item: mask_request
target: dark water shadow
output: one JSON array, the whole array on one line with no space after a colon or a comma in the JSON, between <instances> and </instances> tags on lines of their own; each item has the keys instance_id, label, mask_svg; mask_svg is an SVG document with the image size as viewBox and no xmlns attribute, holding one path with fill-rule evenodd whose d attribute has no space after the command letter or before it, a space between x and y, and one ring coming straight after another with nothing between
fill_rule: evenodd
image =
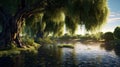
<instances>
[{"instance_id":1,"label":"dark water shadow","mask_svg":"<svg viewBox=\"0 0 120 67\"><path fill-rule=\"evenodd\" d=\"M55 66L60 67L61 63L60 60L61 62L60 55L61 57L60 53L61 55L60 51L61 53L60 49L55 49L56 47L56 45L49 45L45 46L41 46L41 49L40 47L38 55L38 59L39 63L38 61L38 67L57 67ZM53 48L54 48L54 49L53 50Z\"/></svg>"},{"instance_id":2,"label":"dark water shadow","mask_svg":"<svg viewBox=\"0 0 120 67\"><path fill-rule=\"evenodd\" d=\"M115 44L114 50L116 55L120 57L120 44L116 45Z\"/></svg>"},{"instance_id":3,"label":"dark water shadow","mask_svg":"<svg viewBox=\"0 0 120 67\"><path fill-rule=\"evenodd\" d=\"M8 57L0 57L0 67L14 67L14 63L12 58Z\"/></svg>"},{"instance_id":4,"label":"dark water shadow","mask_svg":"<svg viewBox=\"0 0 120 67\"><path fill-rule=\"evenodd\" d=\"M113 42L105 42L105 43L100 45L100 47L105 49L106 51L111 52L109 51L114 51L116 55L120 57L120 42L115 42L117 41Z\"/></svg>"},{"instance_id":5,"label":"dark water shadow","mask_svg":"<svg viewBox=\"0 0 120 67\"><path fill-rule=\"evenodd\" d=\"M110 44L111 43L104 43L100 45L100 47L105 49L107 52L108 50L108 52L113 50L115 46Z\"/></svg>"}]
</instances>

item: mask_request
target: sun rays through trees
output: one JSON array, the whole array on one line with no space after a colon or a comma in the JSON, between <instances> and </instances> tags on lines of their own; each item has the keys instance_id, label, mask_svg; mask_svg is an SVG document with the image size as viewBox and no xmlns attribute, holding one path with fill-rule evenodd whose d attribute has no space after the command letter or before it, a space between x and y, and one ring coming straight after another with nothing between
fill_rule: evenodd
<instances>
[{"instance_id":1,"label":"sun rays through trees","mask_svg":"<svg viewBox=\"0 0 120 67\"><path fill-rule=\"evenodd\" d=\"M21 29L25 29L22 31L27 34L25 35L30 35L30 37L42 37L49 35L47 34L52 34L55 36L59 36L63 34L64 26L66 27L67 31L71 33L72 34L74 34L75 30L76 30L78 25L84 25L86 30L89 31L93 31L98 30L105 22L106 24L107 17L109 12L107 4L107 0L31 0L11 0L9 1L5 0L1 0L0 3L0 16L1 14L0 21L1 21L0 23L2 28L1 28L2 30L0 34L0 43L5 44L4 46L11 43L12 42L16 43L19 46L17 47L22 47L22 42L20 37Z\"/></svg>"}]
</instances>

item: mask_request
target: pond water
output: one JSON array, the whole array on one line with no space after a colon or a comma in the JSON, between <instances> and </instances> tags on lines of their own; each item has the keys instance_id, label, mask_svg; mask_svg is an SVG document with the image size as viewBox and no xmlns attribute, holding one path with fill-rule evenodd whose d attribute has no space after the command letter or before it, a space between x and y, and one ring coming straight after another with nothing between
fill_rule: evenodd
<instances>
[{"instance_id":1,"label":"pond water","mask_svg":"<svg viewBox=\"0 0 120 67\"><path fill-rule=\"evenodd\" d=\"M104 43L96 42L83 43L81 42L66 42L68 43L64 42L58 42L58 44L56 45L47 45L43 46L39 49L39 53L38 55L39 59L37 60L40 60L39 63L38 67L120 67L120 51L119 46L115 47L107 45L107 48L106 45ZM74 46L74 48L70 48L64 47L60 48L57 46L61 44L73 44Z\"/></svg>"}]
</instances>

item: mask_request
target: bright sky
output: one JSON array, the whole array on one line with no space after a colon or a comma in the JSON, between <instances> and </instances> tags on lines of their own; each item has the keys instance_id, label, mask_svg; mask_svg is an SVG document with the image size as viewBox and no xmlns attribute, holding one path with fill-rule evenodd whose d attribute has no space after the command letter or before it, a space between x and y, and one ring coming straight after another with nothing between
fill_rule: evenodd
<instances>
[{"instance_id":1,"label":"bright sky","mask_svg":"<svg viewBox=\"0 0 120 67\"><path fill-rule=\"evenodd\" d=\"M113 32L116 27L116 26L120 26L120 0L108 0L108 6L110 10L110 14L106 25L102 28L102 31L105 32L109 31Z\"/></svg>"}]
</instances>

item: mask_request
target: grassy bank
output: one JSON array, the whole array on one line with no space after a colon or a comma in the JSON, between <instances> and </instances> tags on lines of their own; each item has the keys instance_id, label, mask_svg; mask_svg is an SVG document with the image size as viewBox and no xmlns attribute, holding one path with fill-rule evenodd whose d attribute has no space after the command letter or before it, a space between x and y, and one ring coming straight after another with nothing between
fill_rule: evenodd
<instances>
[{"instance_id":1,"label":"grassy bank","mask_svg":"<svg viewBox=\"0 0 120 67\"><path fill-rule=\"evenodd\" d=\"M34 67L37 63L37 56L38 50L40 46L41 45L36 43L32 41L27 40L29 41L24 41L24 44L26 44L24 48L18 48L14 45L12 45L12 47L8 49L4 49L0 50L0 66L5 67Z\"/></svg>"}]
</instances>

